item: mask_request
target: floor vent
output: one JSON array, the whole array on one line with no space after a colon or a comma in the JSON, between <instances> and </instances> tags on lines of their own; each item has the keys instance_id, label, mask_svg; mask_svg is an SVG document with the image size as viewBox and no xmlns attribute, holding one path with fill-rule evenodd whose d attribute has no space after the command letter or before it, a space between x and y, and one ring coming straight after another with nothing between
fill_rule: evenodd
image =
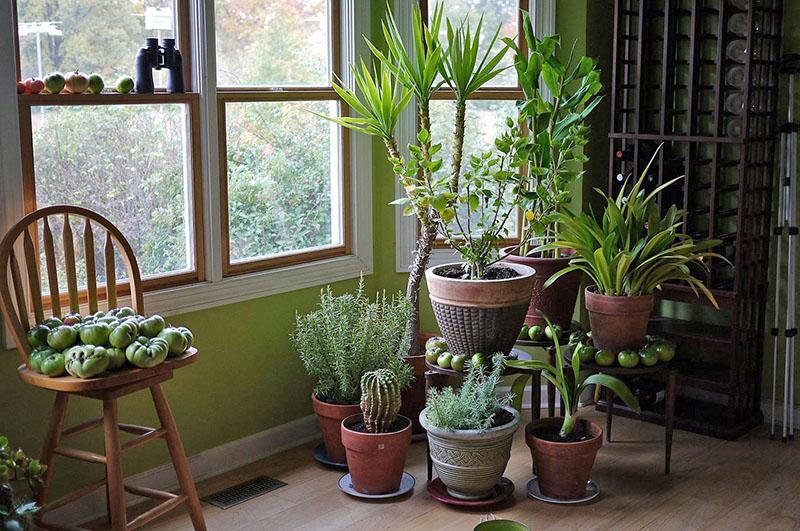
<instances>
[{"instance_id":1,"label":"floor vent","mask_svg":"<svg viewBox=\"0 0 800 531\"><path fill-rule=\"evenodd\" d=\"M260 476L255 478L220 491L202 498L202 500L224 510L277 489L288 484L266 476Z\"/></svg>"}]
</instances>

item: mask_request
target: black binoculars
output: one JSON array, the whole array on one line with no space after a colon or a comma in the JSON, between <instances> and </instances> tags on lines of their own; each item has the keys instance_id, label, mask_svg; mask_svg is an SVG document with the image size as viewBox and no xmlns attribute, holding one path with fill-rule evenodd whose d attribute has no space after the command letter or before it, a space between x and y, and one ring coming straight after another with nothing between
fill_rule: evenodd
<instances>
[{"instance_id":1,"label":"black binoculars","mask_svg":"<svg viewBox=\"0 0 800 531\"><path fill-rule=\"evenodd\" d=\"M147 38L145 46L138 51L136 58L136 72L135 89L137 93L153 93L155 88L153 78L152 70L168 69L166 91L170 93L185 93L182 64L182 57L180 51L175 48L175 39L163 38L160 46L157 38Z\"/></svg>"}]
</instances>

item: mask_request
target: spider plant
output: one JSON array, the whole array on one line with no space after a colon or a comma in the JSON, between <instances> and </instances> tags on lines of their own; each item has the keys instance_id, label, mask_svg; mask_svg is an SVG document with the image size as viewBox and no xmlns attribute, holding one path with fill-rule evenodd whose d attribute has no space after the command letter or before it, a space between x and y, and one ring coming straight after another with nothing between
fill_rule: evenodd
<instances>
[{"instance_id":1,"label":"spider plant","mask_svg":"<svg viewBox=\"0 0 800 531\"><path fill-rule=\"evenodd\" d=\"M574 249L577 253L568 266L549 278L545 286L550 285L560 277L572 271L579 270L587 274L595 284L597 293L614 296L634 296L650 294L667 282L682 281L689 285L697 296L701 291L717 309L717 301L701 280L692 274L691 266L696 265L708 270L706 259L713 257L726 261L724 257L708 250L720 244L720 240L694 241L689 235L679 232L684 212L672 204L661 217L656 195L684 177L678 177L662 184L649 193L643 189L646 176L657 154L657 150L638 180L629 188L626 180L616 198L608 197L601 191L597 190L608 201L601 218L583 212L575 214L567 210L555 216L560 228L556 241L543 245L538 249Z\"/></svg>"},{"instance_id":2,"label":"spider plant","mask_svg":"<svg viewBox=\"0 0 800 531\"><path fill-rule=\"evenodd\" d=\"M551 382L559 392L564 403L564 419L559 434L561 438L566 438L573 432L578 416L579 398L590 385L597 385L608 388L630 408L638 413L640 409L638 400L624 383L616 377L600 373L583 377L580 368L580 356L572 355L571 370L564 368L565 361L562 355L560 344L557 340L554 344L556 350L555 365L542 361L534 360L516 360L508 359L504 362L507 367L528 370L539 370L544 378ZM545 317L549 327L552 323ZM512 393L518 391L512 387Z\"/></svg>"}]
</instances>

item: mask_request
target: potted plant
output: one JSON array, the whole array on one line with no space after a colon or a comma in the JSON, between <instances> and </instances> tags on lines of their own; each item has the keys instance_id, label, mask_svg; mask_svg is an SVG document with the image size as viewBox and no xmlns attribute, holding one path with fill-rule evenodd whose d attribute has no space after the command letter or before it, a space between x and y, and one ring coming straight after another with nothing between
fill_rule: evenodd
<instances>
[{"instance_id":1,"label":"potted plant","mask_svg":"<svg viewBox=\"0 0 800 531\"><path fill-rule=\"evenodd\" d=\"M41 464L38 460L29 458L21 449L14 450L10 445L7 437L0 435L0 528L7 530L22 530L33 529L33 517L40 510L36 502L29 499L37 499L41 492L43 484L43 478L47 467ZM25 496L20 496L18 488L20 486L27 491Z\"/></svg>"},{"instance_id":2,"label":"potted plant","mask_svg":"<svg viewBox=\"0 0 800 531\"><path fill-rule=\"evenodd\" d=\"M582 498L585 494L587 485L596 455L602 444L602 428L593 422L578 417L579 398L590 385L608 387L633 410L639 412L639 403L625 384L613 376L602 374L594 374L584 378L580 370L580 356L572 355L571 371L565 370L560 345L556 342L555 366L543 361L531 360L506 360L504 365L514 368L541 371L542 375L556 387L564 403L564 417L552 417L535 420L526 426L526 442L530 448L540 490L546 496L559 499L574 500Z\"/></svg>"},{"instance_id":3,"label":"potted plant","mask_svg":"<svg viewBox=\"0 0 800 531\"><path fill-rule=\"evenodd\" d=\"M436 471L452 497L468 500L481 499L490 495L493 488L501 479L509 459L513 436L520 422L519 412L509 406L510 395L497 396L495 388L500 380L503 369L502 355L493 356L493 368L487 372L483 365L472 366L459 391L447 387L441 390L431 389L428 396L427 406L420 415L420 421L427 431L431 457Z\"/></svg>"},{"instance_id":4,"label":"potted plant","mask_svg":"<svg viewBox=\"0 0 800 531\"><path fill-rule=\"evenodd\" d=\"M625 182L616 198L604 196L607 203L601 218L584 213L575 214L567 210L554 215L560 226L557 240L539 247L543 250L574 249L575 253L566 267L549 278L546 286L575 271L583 271L594 283L584 291L595 346L615 353L624 350L637 350L645 344L646 329L653 305L653 292L666 282L676 281L688 284L698 295L701 291L717 309L716 301L703 282L693 274L692 268L702 271L708 269L705 259L712 257L727 261L724 257L708 250L720 244L720 240L694 241L689 235L679 232L684 213L673 204L662 216L657 201L657 194L683 177L679 177L662 184L648 194L644 188L646 175L656 155L657 151L637 181L629 188Z\"/></svg>"},{"instance_id":5,"label":"potted plant","mask_svg":"<svg viewBox=\"0 0 800 531\"><path fill-rule=\"evenodd\" d=\"M401 384L406 385L410 377L410 369L402 358L408 343L406 330L411 308L407 298L400 294L390 298L384 292L371 302L365 294L363 278L355 292L335 297L329 287L322 291L318 308L311 313L297 317L292 340L308 373L317 381L311 401L318 417L328 459L336 463L346 464L346 453L341 441L341 420L359 412L360 382L363 374L381 368L389 368L403 378Z\"/></svg>"},{"instance_id":6,"label":"potted plant","mask_svg":"<svg viewBox=\"0 0 800 531\"><path fill-rule=\"evenodd\" d=\"M571 189L583 174L574 164L588 161L581 148L587 143L589 128L583 123L602 98L598 95L603 88L595 60L585 56L575 61L573 48L564 62L559 57L560 37L556 35L538 38L534 35L530 14L523 12L523 27L527 48L521 51L513 39L503 39L515 52L514 66L525 98L520 105L521 116L535 141L530 148L527 164L531 176L522 195L521 207L523 212L521 245L503 248L504 262L528 265L535 270L533 290L525 324L544 326L544 314L565 330L570 327L582 276L579 271L574 271L545 288L547 279L568 265L573 250L563 248L543 250L536 245L553 242L558 231L558 219L554 216L572 201Z\"/></svg>"},{"instance_id":7,"label":"potted plant","mask_svg":"<svg viewBox=\"0 0 800 531\"><path fill-rule=\"evenodd\" d=\"M361 389L360 413L348 417L342 421L341 428L342 441L346 451L348 465L354 490L364 494L377 495L395 492L400 488L407 449L411 440L411 420L398 414L401 404L401 391L404 382L408 383L408 376L404 371L399 374L390 369L378 369L366 373L362 376L360 385Z\"/></svg>"}]
</instances>

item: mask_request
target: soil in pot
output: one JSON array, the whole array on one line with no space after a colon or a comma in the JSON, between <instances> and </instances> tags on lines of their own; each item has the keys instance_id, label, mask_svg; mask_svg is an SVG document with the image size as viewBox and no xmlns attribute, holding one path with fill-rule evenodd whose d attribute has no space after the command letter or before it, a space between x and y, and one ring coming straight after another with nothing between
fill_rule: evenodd
<instances>
[{"instance_id":1,"label":"soil in pot","mask_svg":"<svg viewBox=\"0 0 800 531\"><path fill-rule=\"evenodd\" d=\"M499 266L487 268L484 280L501 280L515 278L521 275L511 268ZM469 276L462 267L454 266L450 266L439 268L434 272L439 276L452 279L461 279L468 280Z\"/></svg>"},{"instance_id":2,"label":"soil in pot","mask_svg":"<svg viewBox=\"0 0 800 531\"><path fill-rule=\"evenodd\" d=\"M566 500L572 500L584 497L596 455L602 444L602 429L596 424L581 418L575 423L574 435L565 442L557 435L564 418L554 417L536 420L526 426L526 442L530 448L540 490L546 496ZM568 440L573 438L582 440Z\"/></svg>"},{"instance_id":3,"label":"soil in pot","mask_svg":"<svg viewBox=\"0 0 800 531\"><path fill-rule=\"evenodd\" d=\"M358 492L371 495L389 494L398 490L402 479L407 449L411 440L411 420L400 415L386 433L369 433L363 421L363 414L356 414L344 419L341 425L342 441L346 449L348 466L353 486Z\"/></svg>"},{"instance_id":4,"label":"soil in pot","mask_svg":"<svg viewBox=\"0 0 800 531\"><path fill-rule=\"evenodd\" d=\"M312 405L318 419L327 456L331 461L342 464L346 463L346 453L341 438L341 423L344 419L361 411L359 404L349 405L343 405L335 404L319 400L316 396L312 394Z\"/></svg>"}]
</instances>

